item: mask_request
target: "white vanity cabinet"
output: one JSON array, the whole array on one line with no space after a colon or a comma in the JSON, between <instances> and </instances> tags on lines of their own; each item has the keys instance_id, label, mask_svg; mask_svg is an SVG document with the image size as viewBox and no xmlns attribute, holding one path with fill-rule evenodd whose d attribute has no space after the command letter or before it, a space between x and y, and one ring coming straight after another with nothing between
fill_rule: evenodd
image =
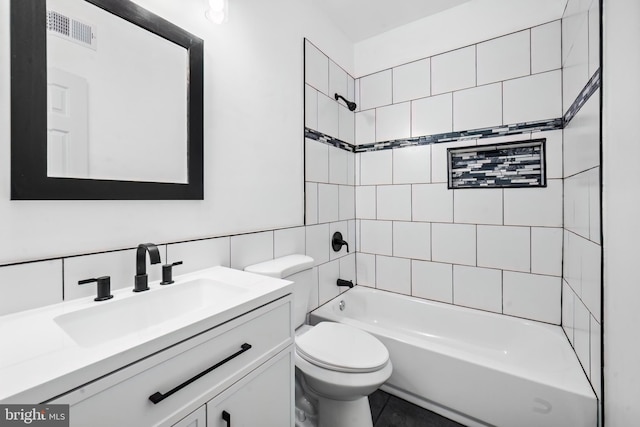
<instances>
[{"instance_id":1,"label":"white vanity cabinet","mask_svg":"<svg viewBox=\"0 0 640 427\"><path fill-rule=\"evenodd\" d=\"M280 427L293 426L292 403L294 399L292 383L293 383L291 367L293 363L293 352L289 350L267 362L269 366L262 372L253 372L206 404L207 427Z\"/></svg>"},{"instance_id":2,"label":"white vanity cabinet","mask_svg":"<svg viewBox=\"0 0 640 427\"><path fill-rule=\"evenodd\" d=\"M203 405L195 411L188 415L184 418L178 422L171 427L206 427L207 420L206 415L206 406Z\"/></svg>"},{"instance_id":3,"label":"white vanity cabinet","mask_svg":"<svg viewBox=\"0 0 640 427\"><path fill-rule=\"evenodd\" d=\"M233 418L233 426L293 427L293 387L294 363L293 358L292 297L288 295L183 341L61 396L49 403L70 403L70 423L71 427L156 426L177 426L182 427L227 426L221 417L221 410L227 411ZM217 420L214 412L220 412Z\"/></svg>"}]
</instances>

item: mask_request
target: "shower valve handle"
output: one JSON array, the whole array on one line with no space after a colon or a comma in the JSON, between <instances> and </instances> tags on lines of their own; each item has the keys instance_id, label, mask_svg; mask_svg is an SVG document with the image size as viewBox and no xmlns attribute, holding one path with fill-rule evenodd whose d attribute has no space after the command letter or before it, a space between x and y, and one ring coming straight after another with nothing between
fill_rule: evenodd
<instances>
[{"instance_id":1,"label":"shower valve handle","mask_svg":"<svg viewBox=\"0 0 640 427\"><path fill-rule=\"evenodd\" d=\"M341 250L342 246L346 246L347 254L349 251L349 247L347 242L343 240L343 236L340 232L336 232L333 234L332 241L332 247L335 252L339 252Z\"/></svg>"}]
</instances>

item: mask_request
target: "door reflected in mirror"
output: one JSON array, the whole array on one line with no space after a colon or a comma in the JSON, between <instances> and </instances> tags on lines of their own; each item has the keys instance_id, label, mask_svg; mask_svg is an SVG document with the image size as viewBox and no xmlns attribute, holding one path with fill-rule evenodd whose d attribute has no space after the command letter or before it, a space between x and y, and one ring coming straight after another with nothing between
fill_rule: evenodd
<instances>
[{"instance_id":1,"label":"door reflected in mirror","mask_svg":"<svg viewBox=\"0 0 640 427\"><path fill-rule=\"evenodd\" d=\"M187 117L189 56L185 48L83 0L47 0L47 176L53 177L174 183L188 183Z\"/></svg>"}]
</instances>

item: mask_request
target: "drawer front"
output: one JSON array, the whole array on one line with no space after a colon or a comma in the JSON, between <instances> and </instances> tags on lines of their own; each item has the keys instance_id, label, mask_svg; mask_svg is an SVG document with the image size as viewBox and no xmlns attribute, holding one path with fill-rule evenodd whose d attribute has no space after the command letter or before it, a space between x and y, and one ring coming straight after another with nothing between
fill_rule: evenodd
<instances>
[{"instance_id":1,"label":"drawer front","mask_svg":"<svg viewBox=\"0 0 640 427\"><path fill-rule=\"evenodd\" d=\"M118 425L137 426L151 426L159 424L170 424L177 421L228 387L240 378L284 348L292 345L291 298L287 297L211 330L208 334L221 330L216 336L195 346L188 342L202 337L196 337L176 346L187 348L183 352L173 347L59 398L50 403L70 403L70 426L84 427L89 425L111 427ZM167 397L154 404L149 398L158 392ZM171 394L171 389L180 388ZM169 358L163 353L170 353Z\"/></svg>"}]
</instances>

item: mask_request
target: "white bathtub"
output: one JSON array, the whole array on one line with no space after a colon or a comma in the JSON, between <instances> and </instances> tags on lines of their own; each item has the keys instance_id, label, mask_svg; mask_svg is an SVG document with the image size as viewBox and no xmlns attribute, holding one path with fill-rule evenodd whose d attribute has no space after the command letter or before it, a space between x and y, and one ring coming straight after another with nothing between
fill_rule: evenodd
<instances>
[{"instance_id":1,"label":"white bathtub","mask_svg":"<svg viewBox=\"0 0 640 427\"><path fill-rule=\"evenodd\" d=\"M394 368L392 376L382 389L468 426L527 427L595 427L597 423L597 400L561 327L410 297L364 287L357 286L311 313L311 322L332 321L354 325L375 335L387 346ZM344 310L339 309L340 301L345 303Z\"/></svg>"}]
</instances>

